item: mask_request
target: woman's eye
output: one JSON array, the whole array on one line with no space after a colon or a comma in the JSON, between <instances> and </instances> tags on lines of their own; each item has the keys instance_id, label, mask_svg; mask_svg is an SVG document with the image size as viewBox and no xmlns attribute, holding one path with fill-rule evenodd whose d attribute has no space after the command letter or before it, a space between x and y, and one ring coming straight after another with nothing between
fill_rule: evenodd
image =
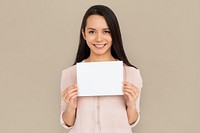
<instances>
[{"instance_id":1,"label":"woman's eye","mask_svg":"<svg viewBox=\"0 0 200 133\"><path fill-rule=\"evenodd\" d=\"M110 34L110 31L104 31L104 33L109 34Z\"/></svg>"},{"instance_id":2,"label":"woman's eye","mask_svg":"<svg viewBox=\"0 0 200 133\"><path fill-rule=\"evenodd\" d=\"M94 34L96 32L94 31L89 31L89 34Z\"/></svg>"}]
</instances>

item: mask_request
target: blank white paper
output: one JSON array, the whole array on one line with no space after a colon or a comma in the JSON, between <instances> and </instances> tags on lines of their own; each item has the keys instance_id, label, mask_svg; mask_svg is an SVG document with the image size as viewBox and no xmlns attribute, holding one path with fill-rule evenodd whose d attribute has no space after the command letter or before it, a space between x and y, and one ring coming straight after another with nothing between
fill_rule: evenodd
<instances>
[{"instance_id":1,"label":"blank white paper","mask_svg":"<svg viewBox=\"0 0 200 133\"><path fill-rule=\"evenodd\" d=\"M81 96L95 96L114 95L123 95L122 89L123 81L123 62L121 61L111 61L107 62L85 62L77 63L77 77L78 91L78 95Z\"/></svg>"}]
</instances>

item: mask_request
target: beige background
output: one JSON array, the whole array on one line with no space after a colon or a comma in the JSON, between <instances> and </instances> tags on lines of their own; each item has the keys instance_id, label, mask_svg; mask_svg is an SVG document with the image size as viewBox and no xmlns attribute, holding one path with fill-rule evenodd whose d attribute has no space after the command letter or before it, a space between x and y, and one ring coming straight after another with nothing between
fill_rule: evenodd
<instances>
[{"instance_id":1,"label":"beige background","mask_svg":"<svg viewBox=\"0 0 200 133\"><path fill-rule=\"evenodd\" d=\"M59 86L60 82L61 71L73 63L78 45L79 33L82 18L86 10L93 4L105 4L112 8L119 20L121 28L125 49L130 61L140 68L144 82L144 86L141 99L141 120L137 127L134 128L134 133L195 133L200 132L200 108L199 99L200 87L199 83L200 75L200 0L126 0L122 1L110 0L88 0L83 1L73 0L74 1L61 0L0 0L0 108L0 133L66 133L66 130L60 126L59 122L60 100L60 90Z\"/></svg>"}]
</instances>

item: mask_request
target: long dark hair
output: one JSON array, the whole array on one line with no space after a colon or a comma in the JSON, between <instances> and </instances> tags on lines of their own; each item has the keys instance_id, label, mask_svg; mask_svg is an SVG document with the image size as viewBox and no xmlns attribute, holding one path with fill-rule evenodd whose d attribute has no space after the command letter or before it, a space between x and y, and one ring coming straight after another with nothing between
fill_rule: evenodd
<instances>
[{"instance_id":1,"label":"long dark hair","mask_svg":"<svg viewBox=\"0 0 200 133\"><path fill-rule=\"evenodd\" d=\"M119 24L117 19L113 11L109 8L103 5L96 5L91 7L86 11L86 12L83 18L80 31L80 36L79 45L74 65L79 62L89 57L90 53L90 49L87 44L82 34L82 30L85 31L86 24L87 18L91 15L99 15L104 17L107 23L110 30L111 35L112 39L111 52L112 56L116 59L123 61L126 65L131 66L137 68L129 62L124 51L121 34Z\"/></svg>"}]
</instances>

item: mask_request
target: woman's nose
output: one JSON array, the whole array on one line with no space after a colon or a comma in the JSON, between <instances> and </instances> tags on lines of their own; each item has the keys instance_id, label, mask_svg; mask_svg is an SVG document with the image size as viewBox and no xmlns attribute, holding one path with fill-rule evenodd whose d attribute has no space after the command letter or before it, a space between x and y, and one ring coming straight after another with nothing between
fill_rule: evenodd
<instances>
[{"instance_id":1,"label":"woman's nose","mask_svg":"<svg viewBox=\"0 0 200 133\"><path fill-rule=\"evenodd\" d=\"M100 33L98 33L96 37L96 41L100 42L101 40L102 42L102 34Z\"/></svg>"}]
</instances>

